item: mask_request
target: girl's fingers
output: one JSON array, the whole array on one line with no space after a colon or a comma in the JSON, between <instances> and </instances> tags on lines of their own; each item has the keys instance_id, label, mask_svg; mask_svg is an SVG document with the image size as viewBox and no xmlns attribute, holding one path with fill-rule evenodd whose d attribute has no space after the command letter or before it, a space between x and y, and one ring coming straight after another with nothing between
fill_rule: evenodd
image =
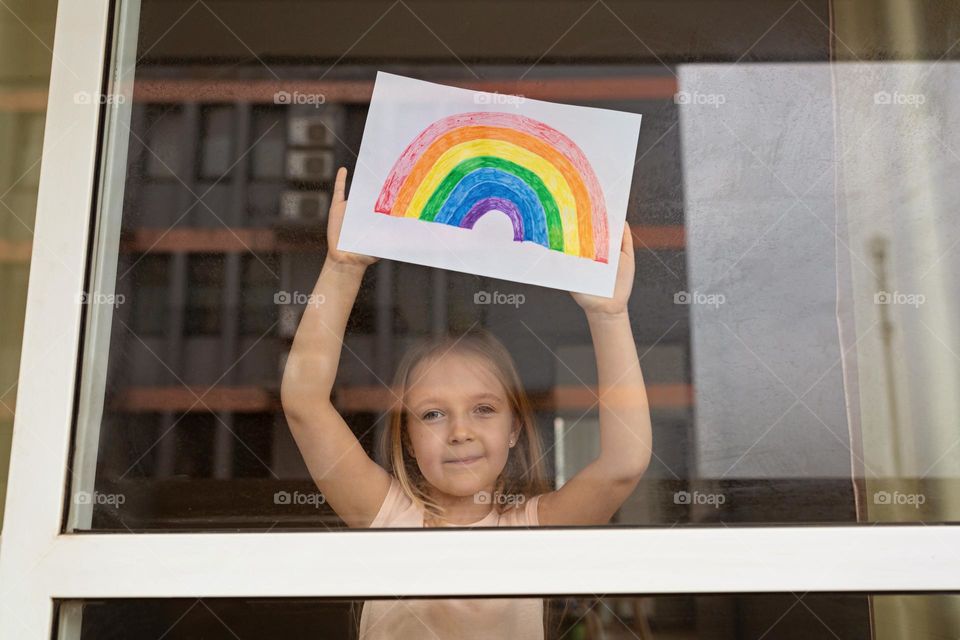
<instances>
[{"instance_id":1,"label":"girl's fingers","mask_svg":"<svg viewBox=\"0 0 960 640\"><path fill-rule=\"evenodd\" d=\"M621 251L629 255L633 254L634 245L632 233L630 226L626 221L624 224L624 233L622 238Z\"/></svg>"},{"instance_id":2,"label":"girl's fingers","mask_svg":"<svg viewBox=\"0 0 960 640\"><path fill-rule=\"evenodd\" d=\"M345 185L347 174L347 169L344 167L340 167L336 175L334 188L333 199L334 202L343 202L345 198Z\"/></svg>"}]
</instances>

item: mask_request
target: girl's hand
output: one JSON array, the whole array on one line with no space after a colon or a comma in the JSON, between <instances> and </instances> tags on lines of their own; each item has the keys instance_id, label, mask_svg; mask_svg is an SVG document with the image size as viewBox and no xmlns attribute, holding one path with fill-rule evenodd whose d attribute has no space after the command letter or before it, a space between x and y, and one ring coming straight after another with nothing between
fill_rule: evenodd
<instances>
[{"instance_id":1,"label":"girl's hand","mask_svg":"<svg viewBox=\"0 0 960 640\"><path fill-rule=\"evenodd\" d=\"M337 247L346 207L345 190L347 171L345 167L340 167L336 175L334 190L327 219L327 260L340 264L354 266L366 267L376 262L378 258L340 250Z\"/></svg>"},{"instance_id":2,"label":"girl's hand","mask_svg":"<svg viewBox=\"0 0 960 640\"><path fill-rule=\"evenodd\" d=\"M611 298L576 292L570 292L574 299L584 310L588 314L596 313L614 315L625 313L627 309L627 304L633 285L635 268L633 240L629 225L625 221L614 293Z\"/></svg>"}]
</instances>

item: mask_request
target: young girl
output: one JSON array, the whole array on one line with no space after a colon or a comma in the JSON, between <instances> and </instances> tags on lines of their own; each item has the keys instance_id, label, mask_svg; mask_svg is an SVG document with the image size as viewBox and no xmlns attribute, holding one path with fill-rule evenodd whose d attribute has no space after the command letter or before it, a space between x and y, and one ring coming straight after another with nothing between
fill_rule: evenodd
<instances>
[{"instance_id":1,"label":"young girl","mask_svg":"<svg viewBox=\"0 0 960 640\"><path fill-rule=\"evenodd\" d=\"M392 390L395 403L380 444L384 467L371 460L331 402L345 328L366 268L377 259L336 249L345 209L346 168L339 168L328 218L328 254L313 292L318 304L307 305L288 358L281 389L282 405L294 437L314 481L332 507L350 528L418 527L605 525L636 487L651 458L651 430L648 402L626 307L634 276L634 256L629 227L625 225L614 296L610 298L574 293L573 297L586 313L597 360L600 454L555 492L549 490L543 474L543 455L530 406L508 351L485 330L428 340L407 352L400 363ZM542 600L508 599L367 601L360 621L360 638L543 638Z\"/></svg>"}]
</instances>

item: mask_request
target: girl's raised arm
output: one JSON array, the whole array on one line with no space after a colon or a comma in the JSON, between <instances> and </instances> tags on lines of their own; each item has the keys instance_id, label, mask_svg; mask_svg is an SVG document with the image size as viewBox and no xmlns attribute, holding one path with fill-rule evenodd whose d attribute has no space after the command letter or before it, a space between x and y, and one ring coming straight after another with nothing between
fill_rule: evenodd
<instances>
[{"instance_id":1,"label":"girl's raised arm","mask_svg":"<svg viewBox=\"0 0 960 640\"><path fill-rule=\"evenodd\" d=\"M373 520L385 499L391 480L389 474L369 457L331 402L331 394L339 363L344 332L366 268L375 262L376 258L339 251L337 245L346 205L345 197L346 168L340 168L337 173L327 226L328 252L319 277L302 317L287 360L281 387L281 401L288 424L313 479L329 504L350 527L367 527Z\"/></svg>"},{"instance_id":2,"label":"girl's raised arm","mask_svg":"<svg viewBox=\"0 0 960 640\"><path fill-rule=\"evenodd\" d=\"M572 296L586 312L597 360L600 436L600 455L557 490L543 495L539 501L538 514L541 525L605 525L632 493L648 466L652 453L651 422L647 395L627 310L627 305L634 278L634 259L633 242L629 226L625 224L614 297L606 298L577 293Z\"/></svg>"}]
</instances>

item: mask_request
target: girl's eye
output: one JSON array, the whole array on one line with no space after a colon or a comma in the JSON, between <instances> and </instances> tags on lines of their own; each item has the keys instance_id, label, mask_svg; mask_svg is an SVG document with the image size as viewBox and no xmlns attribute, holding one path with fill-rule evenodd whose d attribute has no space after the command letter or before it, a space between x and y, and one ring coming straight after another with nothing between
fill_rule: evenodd
<instances>
[{"instance_id":1,"label":"girl's eye","mask_svg":"<svg viewBox=\"0 0 960 640\"><path fill-rule=\"evenodd\" d=\"M492 407L488 405L483 405L477 408L482 413L495 413L495 409Z\"/></svg>"},{"instance_id":2,"label":"girl's eye","mask_svg":"<svg viewBox=\"0 0 960 640\"><path fill-rule=\"evenodd\" d=\"M439 416L440 412L436 410L431 410L422 415L421 419L425 420L429 420Z\"/></svg>"}]
</instances>

